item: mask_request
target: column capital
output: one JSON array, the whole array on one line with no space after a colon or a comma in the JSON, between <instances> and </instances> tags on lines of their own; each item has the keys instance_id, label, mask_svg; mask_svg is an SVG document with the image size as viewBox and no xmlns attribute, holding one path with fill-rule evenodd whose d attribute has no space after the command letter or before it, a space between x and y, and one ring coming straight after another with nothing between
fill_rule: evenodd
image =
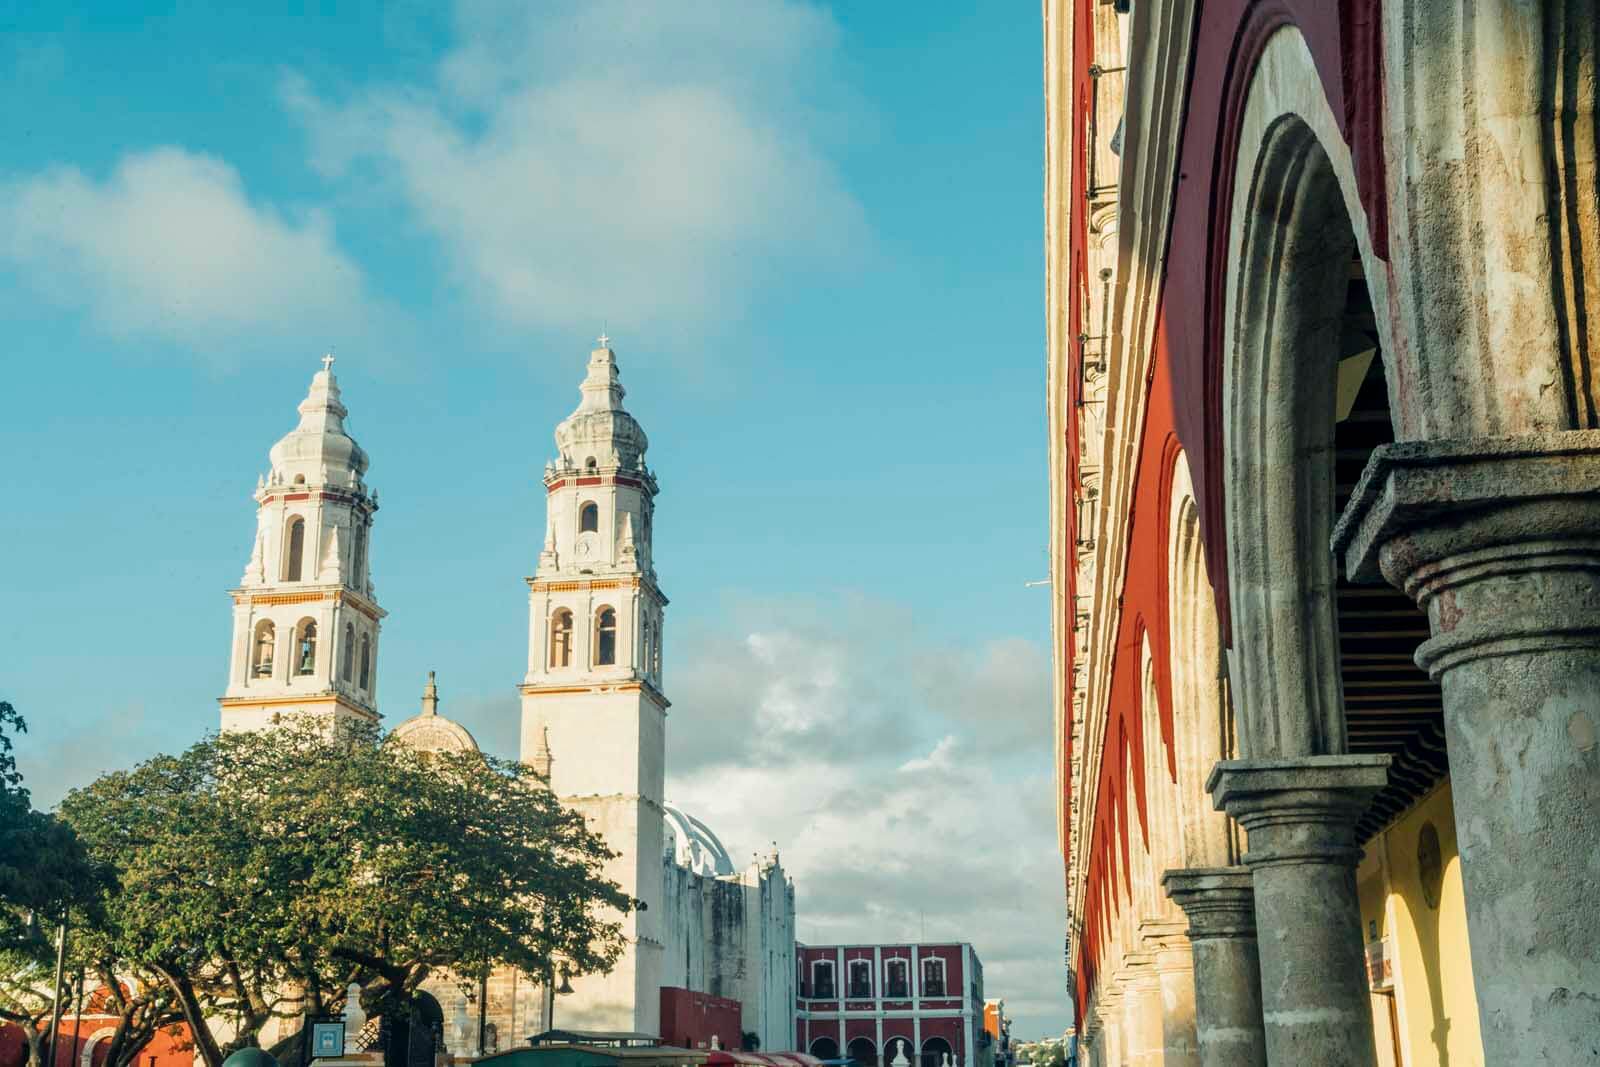
<instances>
[{"instance_id":1,"label":"column capital","mask_svg":"<svg viewBox=\"0 0 1600 1067\"><path fill-rule=\"evenodd\" d=\"M1169 869L1162 875L1162 884L1168 896L1183 910L1189 921L1187 935L1191 941L1220 938L1255 938L1256 932L1252 876L1246 866L1214 868Z\"/></svg>"},{"instance_id":2,"label":"column capital","mask_svg":"<svg viewBox=\"0 0 1600 1067\"><path fill-rule=\"evenodd\" d=\"M1575 430L1498 438L1400 442L1376 448L1332 536L1331 546L1353 581L1377 582L1381 576L1411 596L1428 612L1433 636L1419 647L1416 660L1434 677L1459 664L1491 656L1595 646L1600 640L1592 599L1600 589L1600 430ZM1564 577L1554 582L1539 577L1554 573Z\"/></svg>"},{"instance_id":3,"label":"column capital","mask_svg":"<svg viewBox=\"0 0 1600 1067\"><path fill-rule=\"evenodd\" d=\"M1248 831L1248 848L1244 863L1252 870L1270 864L1346 862L1353 867L1361 855L1354 839L1354 825L1375 794L1385 785L1391 756L1375 755L1328 755L1270 759L1218 761L1205 783L1217 809L1224 810Z\"/></svg>"}]
</instances>

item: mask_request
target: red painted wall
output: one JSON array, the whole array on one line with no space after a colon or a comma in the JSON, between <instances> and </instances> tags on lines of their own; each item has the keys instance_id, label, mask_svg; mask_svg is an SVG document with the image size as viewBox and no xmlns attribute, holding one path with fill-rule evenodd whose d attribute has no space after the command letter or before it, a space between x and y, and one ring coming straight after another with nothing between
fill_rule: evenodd
<instances>
[{"instance_id":1,"label":"red painted wall","mask_svg":"<svg viewBox=\"0 0 1600 1067\"><path fill-rule=\"evenodd\" d=\"M1115 869L1115 855L1127 855L1131 821L1137 815L1143 836L1146 812L1142 768L1159 753L1143 753L1143 715L1158 714L1168 774L1175 778L1172 733L1166 562L1172 471L1181 448L1188 461L1200 510L1207 563L1226 637L1231 645L1223 530L1221 390L1222 316L1235 155L1250 76L1271 33L1286 25L1297 25L1307 42L1324 92L1352 150L1359 190L1379 258L1387 258L1388 236L1381 126L1383 103L1378 0L1198 0L1182 132L1179 171L1151 355L1149 393L1137 456L1125 580L1110 686L1110 714L1096 789L1098 808L1089 839L1082 933L1074 949L1079 1012L1093 989L1102 944L1128 889L1128 871ZM1070 248L1073 316L1078 314L1083 273L1086 109L1093 0L1080 0L1075 6L1073 63L1079 96L1074 102L1073 218ZM1141 645L1147 633L1154 654L1157 709L1141 708ZM1077 479L1074 425L1068 472L1075 486ZM1079 370L1073 358L1068 385L1075 389ZM1135 796L1123 795L1131 770ZM1066 759L1072 759L1068 729Z\"/></svg>"},{"instance_id":2,"label":"red painted wall","mask_svg":"<svg viewBox=\"0 0 1600 1067\"><path fill-rule=\"evenodd\" d=\"M177 1026L168 1031L158 1031L138 1057L138 1067L193 1067L195 1053L189 1041L187 1027ZM55 1067L79 1067L84 1046L99 1032L115 1026L115 1017L89 1015L81 1019L81 1035L79 1021L69 1017L62 1020L55 1058ZM26 1062L27 1050L24 1035L14 1023L0 1023L0 1067L21 1067ZM101 1067L109 1047L105 1040L98 1040L92 1053L92 1067Z\"/></svg>"},{"instance_id":3,"label":"red painted wall","mask_svg":"<svg viewBox=\"0 0 1600 1067\"><path fill-rule=\"evenodd\" d=\"M738 1001L676 987L663 987L660 991L661 1036L665 1044L692 1049L710 1048L713 1035L718 1038L722 1049L737 1050L742 1048L741 1006Z\"/></svg>"}]
</instances>

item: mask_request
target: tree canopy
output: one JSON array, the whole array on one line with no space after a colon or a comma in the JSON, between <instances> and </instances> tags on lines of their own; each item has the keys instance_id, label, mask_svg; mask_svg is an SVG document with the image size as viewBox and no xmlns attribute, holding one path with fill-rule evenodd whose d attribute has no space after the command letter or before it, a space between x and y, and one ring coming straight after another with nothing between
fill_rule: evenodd
<instances>
[{"instance_id":1,"label":"tree canopy","mask_svg":"<svg viewBox=\"0 0 1600 1067\"><path fill-rule=\"evenodd\" d=\"M421 981L445 971L466 984L502 964L543 975L556 959L572 975L610 969L622 949L619 917L635 904L601 873L612 854L577 813L564 809L530 767L472 753L422 753L362 729L334 731L302 719L262 733L232 733L206 738L180 755L157 757L69 794L61 810L95 859L114 869L117 882L103 891L100 933L105 952L157 976L174 998L208 1067L218 1067L229 1051L255 1042L267 1021L336 1008L349 982L359 983L368 1013L404 1010ZM224 1019L231 1039L219 1042L211 1025Z\"/></svg>"},{"instance_id":2,"label":"tree canopy","mask_svg":"<svg viewBox=\"0 0 1600 1067\"><path fill-rule=\"evenodd\" d=\"M99 917L94 907L106 885L103 870L92 863L72 829L53 815L35 810L16 762L14 737L26 732L26 722L11 704L0 700L0 1021L16 1024L25 1039L31 1064L42 1062L42 1026L55 1004L54 933L62 921Z\"/></svg>"}]
</instances>

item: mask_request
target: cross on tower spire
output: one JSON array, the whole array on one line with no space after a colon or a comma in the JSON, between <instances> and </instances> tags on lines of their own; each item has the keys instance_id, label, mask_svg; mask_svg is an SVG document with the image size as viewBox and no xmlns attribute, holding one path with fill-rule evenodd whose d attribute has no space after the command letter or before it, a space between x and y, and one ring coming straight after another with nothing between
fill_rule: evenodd
<instances>
[{"instance_id":1,"label":"cross on tower spire","mask_svg":"<svg viewBox=\"0 0 1600 1067\"><path fill-rule=\"evenodd\" d=\"M325 371L331 371L331 365L335 362L335 358L329 353L324 355L321 360Z\"/></svg>"}]
</instances>

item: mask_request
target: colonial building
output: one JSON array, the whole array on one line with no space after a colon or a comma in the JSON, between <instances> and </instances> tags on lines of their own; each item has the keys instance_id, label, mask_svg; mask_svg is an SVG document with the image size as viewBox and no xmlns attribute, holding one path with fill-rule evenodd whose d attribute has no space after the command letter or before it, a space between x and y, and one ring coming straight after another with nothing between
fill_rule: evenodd
<instances>
[{"instance_id":1,"label":"colonial building","mask_svg":"<svg viewBox=\"0 0 1600 1067\"><path fill-rule=\"evenodd\" d=\"M985 1023L982 965L970 943L905 944L800 946L797 953L798 1011L795 1018L796 1048L823 1059L848 1057L864 1067L885 1067L903 1054L907 1061L926 1067L973 1067L990 1048Z\"/></svg>"},{"instance_id":2,"label":"colonial building","mask_svg":"<svg viewBox=\"0 0 1600 1067\"><path fill-rule=\"evenodd\" d=\"M521 679L521 758L544 774L564 804L581 812L617 854L606 873L644 906L622 918L627 948L612 973L557 979L502 971L471 997L446 978L428 983L424 1011L452 1053L467 1054L518 1043L557 1020L564 1028L660 1033L662 1004L680 993L704 993L738 1002L738 1027L729 1048L749 1039L771 1049L787 1045L793 1022L794 892L776 850L738 870L707 826L664 803L666 699L663 689L665 597L657 583L653 553L654 474L645 467L646 435L625 407L614 353L603 340L590 359L578 408L555 429L557 456L544 469L547 514L535 576L529 578L530 618L527 668ZM221 701L223 729L267 729L281 713L378 720L376 656L381 619L368 569L369 538L378 496L363 483L368 457L349 435L331 358L314 377L297 427L271 449L271 470L257 481L257 536L241 587L234 591L234 636L229 688ZM478 751L472 733L440 712L440 689L429 671L419 712L394 727L391 736L426 750Z\"/></svg>"},{"instance_id":3,"label":"colonial building","mask_svg":"<svg viewBox=\"0 0 1600 1067\"><path fill-rule=\"evenodd\" d=\"M1424 3L1411 0L1174 0L1164 3L1045 0L1050 454L1059 819L1069 905L1068 958L1086 1064L1437 1064L1593 1061L1600 971L1600 819L1600 386L1592 372L1592 320L1600 305L1600 221L1595 188L1596 4Z\"/></svg>"}]
</instances>

